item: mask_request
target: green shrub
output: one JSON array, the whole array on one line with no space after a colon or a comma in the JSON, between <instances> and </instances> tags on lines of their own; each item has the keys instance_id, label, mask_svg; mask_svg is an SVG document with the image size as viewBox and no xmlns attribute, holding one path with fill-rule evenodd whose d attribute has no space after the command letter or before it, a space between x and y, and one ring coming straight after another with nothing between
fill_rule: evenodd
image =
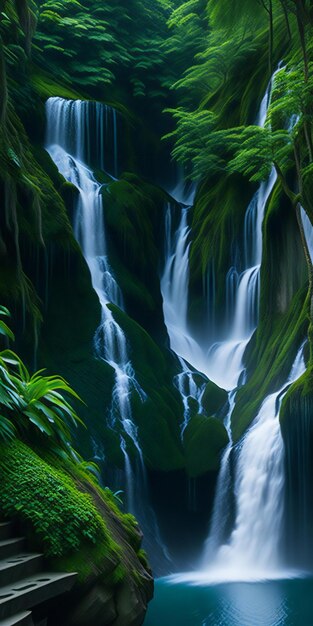
<instances>
[{"instance_id":1,"label":"green shrub","mask_svg":"<svg viewBox=\"0 0 313 626\"><path fill-rule=\"evenodd\" d=\"M0 510L7 516L19 519L29 523L30 527L35 530L46 556L59 557L80 549L86 542L90 544L106 544L109 553L119 550L111 538L104 521L95 506L90 495L79 491L73 479L61 469L57 469L44 461L33 451L20 441L14 440L11 444L0 444L0 481L1 485L0 500Z\"/></svg>"}]
</instances>

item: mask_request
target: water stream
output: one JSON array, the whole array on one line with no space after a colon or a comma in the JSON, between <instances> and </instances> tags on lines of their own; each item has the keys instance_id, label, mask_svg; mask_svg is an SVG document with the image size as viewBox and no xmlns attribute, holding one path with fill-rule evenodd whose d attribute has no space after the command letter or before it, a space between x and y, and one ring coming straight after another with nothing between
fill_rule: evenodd
<instances>
[{"instance_id":1,"label":"water stream","mask_svg":"<svg viewBox=\"0 0 313 626\"><path fill-rule=\"evenodd\" d=\"M164 317L170 339L170 343L172 350L195 368L221 387L230 391L237 386L243 367L242 362L245 349L257 325L258 318L259 280L262 257L262 226L265 208L277 178L274 168L268 180L261 183L247 208L244 224L244 240L242 256L245 260L245 267L242 271L236 266L231 267L228 273L226 284L226 300L229 304L229 326L226 331L227 339L222 341L217 338L199 343L192 334L188 321L189 256L190 244L190 229L188 225L189 206L182 205L180 222L176 231L172 229L171 208L169 204L166 216L166 261L161 283ZM275 75L275 71L263 98L256 122L260 127L264 126ZM213 314L207 313L212 318Z\"/></svg>"},{"instance_id":2,"label":"water stream","mask_svg":"<svg viewBox=\"0 0 313 626\"><path fill-rule=\"evenodd\" d=\"M284 451L279 422L279 409L286 390L305 370L302 345L298 353L288 378L283 386L265 399L251 426L240 443L234 450L231 435L231 419L236 400L236 389L240 380L243 384L244 365L243 360L244 351L258 323L260 269L262 260L262 225L266 206L277 177L273 168L267 181L261 183L247 208L244 223L243 250L239 256L244 259L244 270L235 264L230 268L227 278L228 325L226 340L215 340L209 345L200 345L192 335L188 323L188 301L190 230L188 226L188 208L182 207L180 223L177 230L169 236L170 215L167 215L167 254L162 283L164 314L172 349L179 357L193 366L229 392L229 408L225 424L231 439L222 456L209 535L205 546L201 570L189 575L182 574L174 579L179 581L196 580L252 580L277 575L282 565L280 558L280 542L283 513L284 469ZM260 127L264 127L275 75L278 70L273 75L262 101L256 122ZM234 486L235 512L230 511L232 483L230 459L235 454ZM182 393L185 409L183 428L187 427L186 393ZM201 398L200 389L192 392L195 397ZM305 214L303 220L306 227Z\"/></svg>"},{"instance_id":3,"label":"water stream","mask_svg":"<svg viewBox=\"0 0 313 626\"><path fill-rule=\"evenodd\" d=\"M146 545L151 549L151 559L156 551L168 562L170 557L161 539L155 514L149 502L147 476L136 424L133 420L131 402L131 394L135 392L143 403L146 399L146 394L137 381L129 355L126 335L116 320L108 305L113 304L122 309L124 308L122 293L117 283L108 258L103 204L101 191L103 185L98 182L89 164L92 159L97 168L104 169L108 165L116 176L118 171L117 122L117 112L107 106L95 102L71 101L60 98L49 98L46 104L47 124L46 148L61 174L78 189L79 193L74 216L74 232L89 268L93 287L98 296L101 307L101 322L95 334L95 350L97 357L106 361L114 370L115 382L112 394L112 400L107 417L109 427L120 430L120 443L125 462L127 510L136 516L145 532ZM136 459L131 458L127 439L132 441L133 447L136 451ZM113 179L109 169L108 175Z\"/></svg>"}]
</instances>

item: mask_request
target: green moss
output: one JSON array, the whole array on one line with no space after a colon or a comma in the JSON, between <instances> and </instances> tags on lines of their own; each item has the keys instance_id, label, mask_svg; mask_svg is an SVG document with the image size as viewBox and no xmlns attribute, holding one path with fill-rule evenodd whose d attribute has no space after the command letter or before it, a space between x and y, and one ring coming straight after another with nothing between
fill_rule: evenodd
<instances>
[{"instance_id":1,"label":"green moss","mask_svg":"<svg viewBox=\"0 0 313 626\"><path fill-rule=\"evenodd\" d=\"M193 477L199 476L209 471L218 471L220 462L220 454L222 450L228 443L228 436L225 428L219 420L213 417L206 417L202 415L196 415L190 419L184 434L184 442L187 472Z\"/></svg>"},{"instance_id":2,"label":"green moss","mask_svg":"<svg viewBox=\"0 0 313 626\"><path fill-rule=\"evenodd\" d=\"M293 361L302 342L306 335L308 327L308 297L305 301L306 289L304 288L298 292L293 301L290 308L284 315L277 315L267 319L261 327L268 341L262 341L262 350L254 341L250 348L250 353L247 357L251 368L256 363L255 367L246 385L237 392L237 399L232 418L232 429L234 440L237 441L255 417L262 402L267 395L280 387L287 378Z\"/></svg>"},{"instance_id":3,"label":"green moss","mask_svg":"<svg viewBox=\"0 0 313 626\"><path fill-rule=\"evenodd\" d=\"M223 407L226 403L228 398L227 392L219 387L211 381L209 381L206 386L201 401L204 409L207 415L212 415L218 413Z\"/></svg>"},{"instance_id":4,"label":"green moss","mask_svg":"<svg viewBox=\"0 0 313 626\"><path fill-rule=\"evenodd\" d=\"M47 73L40 69L33 66L30 78L30 82L33 89L44 101L50 97L60 97L68 99L84 99L84 95L82 93L75 90L70 86L58 81L55 76Z\"/></svg>"},{"instance_id":5,"label":"green moss","mask_svg":"<svg viewBox=\"0 0 313 626\"><path fill-rule=\"evenodd\" d=\"M165 337L159 279L159 272L163 257L163 251L159 245L164 217L164 206L169 197L162 190L131 174L123 174L122 179L103 188L103 198L105 217L108 235L107 237L109 254L112 267L124 296L127 311L134 318L155 337Z\"/></svg>"},{"instance_id":6,"label":"green moss","mask_svg":"<svg viewBox=\"0 0 313 626\"><path fill-rule=\"evenodd\" d=\"M172 381L175 374L175 362L170 351L160 348L140 325L115 306L109 305L115 318L125 333L128 341L130 357L136 374L136 378L147 395L146 399L143 403L135 389L132 396L133 417L138 427L140 442L147 467L166 471L183 468L184 464L180 435L180 427L183 417L183 408L181 398Z\"/></svg>"},{"instance_id":7,"label":"green moss","mask_svg":"<svg viewBox=\"0 0 313 626\"><path fill-rule=\"evenodd\" d=\"M0 516L17 520L26 534L33 548L42 550L51 568L61 571L78 571L78 580L82 583L97 576L105 586L113 587L117 585L126 577L143 582L142 573L142 565L146 566L141 550L141 535L135 518L129 514L124 514L119 510L111 490L101 488L83 466L49 455L44 459L19 440L8 444L0 444L0 479L1 483L0 504Z\"/></svg>"},{"instance_id":8,"label":"green moss","mask_svg":"<svg viewBox=\"0 0 313 626\"><path fill-rule=\"evenodd\" d=\"M281 425L283 432L287 434L290 425L288 421L297 419L297 414L301 413L301 405L307 403L313 404L313 365L310 364L304 374L289 388L287 393L284 398L279 416Z\"/></svg>"},{"instance_id":9,"label":"green moss","mask_svg":"<svg viewBox=\"0 0 313 626\"><path fill-rule=\"evenodd\" d=\"M34 530L43 546L45 553L48 557L61 557L78 550L86 543L101 544L107 551L113 554L118 554L118 547L112 540L104 521L97 510L90 495L80 491L72 478L62 470L51 466L21 442L15 441L11 445L1 445L1 457L0 472L1 484L0 505L2 513L10 517L14 517L29 524Z\"/></svg>"},{"instance_id":10,"label":"green moss","mask_svg":"<svg viewBox=\"0 0 313 626\"><path fill-rule=\"evenodd\" d=\"M190 250L190 298L189 313L190 319L195 328L202 327L207 323L206 299L203 295L203 286L207 281L208 270L213 274L220 288L216 289L214 304L214 318L218 320L223 317L226 305L225 298L225 289L220 287L226 285L226 277L230 267L234 264L234 257L236 253L236 243L241 240L245 212L254 190L253 186L247 185L241 176L222 175L223 177L214 176L203 181L198 190L193 211L191 227L192 233L192 242Z\"/></svg>"}]
</instances>

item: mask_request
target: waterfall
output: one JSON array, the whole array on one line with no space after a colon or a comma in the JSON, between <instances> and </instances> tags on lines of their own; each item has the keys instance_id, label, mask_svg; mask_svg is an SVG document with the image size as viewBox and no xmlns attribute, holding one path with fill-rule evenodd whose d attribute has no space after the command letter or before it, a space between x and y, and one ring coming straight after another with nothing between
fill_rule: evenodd
<instances>
[{"instance_id":1,"label":"waterfall","mask_svg":"<svg viewBox=\"0 0 313 626\"><path fill-rule=\"evenodd\" d=\"M163 297L163 307L164 315L170 339L170 344L171 348L175 353L184 358L188 356L189 352L189 344L190 340L187 321L188 299L189 271L189 251L190 243L188 240L190 230L188 224L188 215L189 207L184 205L181 208L181 218L178 228L173 237L172 214L172 208L170 203L168 203L165 218L165 236L166 248L165 250L166 260L164 272L161 281L161 290Z\"/></svg>"},{"instance_id":2,"label":"waterfall","mask_svg":"<svg viewBox=\"0 0 313 626\"><path fill-rule=\"evenodd\" d=\"M97 182L91 169L88 168L84 161L92 149L89 127L94 106L96 106L95 120L97 132L96 150L100 156L100 163L103 164L105 157L100 132L103 128L103 114L108 117L108 107L101 111L99 103L92 103L91 112L88 102L78 101L68 101L61 98L50 98L47 102L47 150L63 176L77 187L79 193L74 220L74 233L80 245L90 271L93 287L97 294L101 305L102 320L95 337L95 346L98 357L103 359L115 370L115 385L113 390L110 417L111 425L115 425L116 419L120 419L124 430L132 440L136 448L139 449L137 430L129 426L131 419L131 407L130 400L132 388L138 390L128 352L126 336L116 321L107 305L112 303L123 309L123 298L108 261L101 189L102 185ZM143 393L139 396L144 399Z\"/></svg>"},{"instance_id":3,"label":"waterfall","mask_svg":"<svg viewBox=\"0 0 313 626\"><path fill-rule=\"evenodd\" d=\"M297 575L295 572L285 572L280 557L280 547L281 531L284 509L284 490L285 484L284 461L284 446L279 423L279 414L282 401L290 386L304 373L306 368L303 356L305 341L299 349L286 382L279 390L266 397L251 426L235 451L237 455L235 477L235 487L236 511L234 525L229 537L225 540L227 509L225 505L229 496L230 479L228 460L231 450L231 445L225 450L218 482L216 499L209 538L206 543L202 567L200 571L176 575L174 581L187 581L201 584L206 583L229 581L247 581ZM229 420L232 409L230 402Z\"/></svg>"},{"instance_id":4,"label":"waterfall","mask_svg":"<svg viewBox=\"0 0 313 626\"><path fill-rule=\"evenodd\" d=\"M172 205L168 202L165 215L165 265L161 281L161 291L163 298L163 312L170 340L171 349L176 353L182 370L173 380L181 395L183 401L184 411L181 433L182 438L190 416L190 400L193 399L198 405L198 412L202 413L201 399L206 382L205 378L200 386L194 380L195 373L189 365L191 343L196 351L199 347L190 336L187 317L188 309L189 265L189 250L190 244L189 239L190 229L188 223L189 208L194 194L193 188L186 200L183 194L184 186L180 181L173 193L177 193L179 198L184 198L187 204L181 204L181 216L177 231L173 227Z\"/></svg>"},{"instance_id":5,"label":"waterfall","mask_svg":"<svg viewBox=\"0 0 313 626\"><path fill-rule=\"evenodd\" d=\"M173 351L222 388L230 391L237 386L243 368L242 361L245 349L257 325L258 319L259 287L260 270L262 258L262 226L265 208L277 178L276 172L273 167L268 180L261 183L247 208L244 223L244 243L242 256L245 260L245 267L242 272L235 264L229 271L226 280L226 294L228 327L226 331L227 340L219 341L217 337L212 342L204 340L201 346L192 335L188 323L189 252L190 246L190 229L188 225L188 207L181 205L181 219L177 229L173 233L171 217L171 205L168 206L166 218L166 239L167 243L165 267L161 281L164 317L170 339L170 344ZM262 100L256 122L260 127L264 127L274 79L279 67L272 77ZM210 312L210 320L214 317Z\"/></svg>"},{"instance_id":6,"label":"waterfall","mask_svg":"<svg viewBox=\"0 0 313 626\"><path fill-rule=\"evenodd\" d=\"M229 437L229 442L223 453L216 489L216 493L215 498L209 536L206 542L205 549L204 563L206 564L213 554L215 555L218 548L224 541L230 516L229 503L229 495L231 491L231 477L229 459L232 448L231 425L231 418L235 404L236 391L230 391L228 397L229 408L226 419L225 424Z\"/></svg>"},{"instance_id":7,"label":"waterfall","mask_svg":"<svg viewBox=\"0 0 313 626\"><path fill-rule=\"evenodd\" d=\"M104 170L107 166L109 173L112 169L115 177L118 172L117 111L99 103L79 100L71 101L60 98L49 98L46 104L47 124L46 148L61 174L78 189L79 194L74 217L74 232L89 268L93 287L98 296L101 307L101 322L95 334L95 349L97 356L107 362L114 369L115 377L111 406L108 413L109 424L114 430L118 425L121 430L120 441L125 463L127 509L137 517L146 533L147 542L158 547L165 559L169 560L169 556L160 538L155 515L149 504L149 498L146 472L137 428L132 418L131 395L135 391L143 403L146 399L146 395L136 379L129 355L127 341L124 331L116 321L108 305L114 304L123 310L123 298L108 259L103 204L101 191L102 187L88 164L92 161L94 166ZM137 457L134 461L129 454L127 438L131 440ZM149 541L149 532L154 534Z\"/></svg>"},{"instance_id":8,"label":"waterfall","mask_svg":"<svg viewBox=\"0 0 313 626\"><path fill-rule=\"evenodd\" d=\"M226 280L226 315L228 324L226 341L214 340L211 344L204 341L202 347L192 335L188 323L189 257L190 243L190 228L188 224L188 217L194 195L194 188L188 198L183 196L183 185L181 180L171 194L180 203L181 215L177 229L173 229L173 208L171 204L167 205L165 219L165 263L161 283L164 317L170 340L171 349L178 355L182 370L174 381L181 394L184 406L183 433L190 417L189 401L191 397L199 403L199 412L202 412L200 400L202 389L195 384L190 365L221 387L230 391L236 388L243 370L242 362L245 349L257 325L259 297L259 280L262 257L262 226L265 208L276 181L277 176L273 167L268 180L261 183L247 208L244 223L244 243L243 256L245 260L245 268L242 272L234 266L230 268ZM262 100L256 122L260 126L264 127L274 79L275 71ZM207 288L209 297L213 295L208 283ZM214 270L210 268L209 276L213 275L215 282ZM213 312L209 319L214 319Z\"/></svg>"},{"instance_id":9,"label":"waterfall","mask_svg":"<svg viewBox=\"0 0 313 626\"><path fill-rule=\"evenodd\" d=\"M236 513L234 527L227 543L215 547L215 556L211 545L207 545L205 569L214 569L214 575L219 574L227 579L240 577L247 578L269 576L272 571L277 571L282 565L279 552L284 501L284 447L279 424L279 413L282 401L290 385L302 375L306 370L303 354L304 343L298 352L286 382L278 391L267 396L250 428L239 446L235 478ZM213 519L211 538L214 533L214 517Z\"/></svg>"},{"instance_id":10,"label":"waterfall","mask_svg":"<svg viewBox=\"0 0 313 626\"><path fill-rule=\"evenodd\" d=\"M229 409L225 424L229 434L230 442L222 456L209 535L205 546L202 573L194 573L194 581L200 578L213 580L248 579L267 576L281 568L279 552L283 511L284 473L284 451L279 422L279 412L282 400L288 388L305 370L302 345L298 353L288 378L283 386L265 399L251 426L239 444L234 447L231 438L231 420L236 398L236 390L244 377L243 355L258 322L260 268L262 260L262 227L266 205L277 179L276 173L273 168L268 180L261 183L245 212L242 253L234 257L244 259L244 269L236 261L228 272L226 280L227 324L226 340L215 337L214 341L200 346L192 335L188 326L188 285L190 234L188 226L188 209L182 207L180 224L175 232L169 230L170 219L167 215L167 253L162 285L164 316L173 350L188 363L206 375L217 384L229 391ZM271 95L275 72L264 95L256 122L260 127L264 126ZM303 210L302 218L310 251L313 252L312 225ZM234 519L232 510L228 510L233 477L234 481ZM186 394L182 393L185 408L184 427L188 418L186 411ZM181 300L175 299L175 290L181 294ZM233 470L231 475L231 458L233 462Z\"/></svg>"}]
</instances>

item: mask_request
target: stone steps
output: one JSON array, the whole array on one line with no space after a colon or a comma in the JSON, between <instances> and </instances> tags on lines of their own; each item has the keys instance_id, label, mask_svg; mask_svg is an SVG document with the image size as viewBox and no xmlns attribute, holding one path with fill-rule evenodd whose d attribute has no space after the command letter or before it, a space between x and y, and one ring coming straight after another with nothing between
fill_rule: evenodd
<instances>
[{"instance_id":1,"label":"stone steps","mask_svg":"<svg viewBox=\"0 0 313 626\"><path fill-rule=\"evenodd\" d=\"M1 587L8 585L33 574L39 571L43 568L43 561L42 554L30 553L25 552L10 556L0 561L0 593L1 591Z\"/></svg>"},{"instance_id":2,"label":"stone steps","mask_svg":"<svg viewBox=\"0 0 313 626\"><path fill-rule=\"evenodd\" d=\"M75 582L76 577L75 573L66 574L51 572L41 572L18 581L10 585L0 588L0 620L11 616L21 611L32 608L39 604L70 590Z\"/></svg>"},{"instance_id":3,"label":"stone steps","mask_svg":"<svg viewBox=\"0 0 313 626\"><path fill-rule=\"evenodd\" d=\"M0 561L16 555L20 553L24 550L25 546L25 538L21 537L16 537L7 539L3 540L0 540Z\"/></svg>"},{"instance_id":4,"label":"stone steps","mask_svg":"<svg viewBox=\"0 0 313 626\"><path fill-rule=\"evenodd\" d=\"M0 623L1 626L34 626L34 625L31 612L27 611L27 612L20 613L14 616L4 620L1 620Z\"/></svg>"},{"instance_id":5,"label":"stone steps","mask_svg":"<svg viewBox=\"0 0 313 626\"><path fill-rule=\"evenodd\" d=\"M0 525L0 626L34 626L31 609L44 602L52 599L70 590L74 585L76 578L76 573L60 573L44 571L43 555L38 553L32 553L25 550L26 541L24 537L15 537L12 525L3 521ZM43 620L40 626L44 625L47 621Z\"/></svg>"}]
</instances>

